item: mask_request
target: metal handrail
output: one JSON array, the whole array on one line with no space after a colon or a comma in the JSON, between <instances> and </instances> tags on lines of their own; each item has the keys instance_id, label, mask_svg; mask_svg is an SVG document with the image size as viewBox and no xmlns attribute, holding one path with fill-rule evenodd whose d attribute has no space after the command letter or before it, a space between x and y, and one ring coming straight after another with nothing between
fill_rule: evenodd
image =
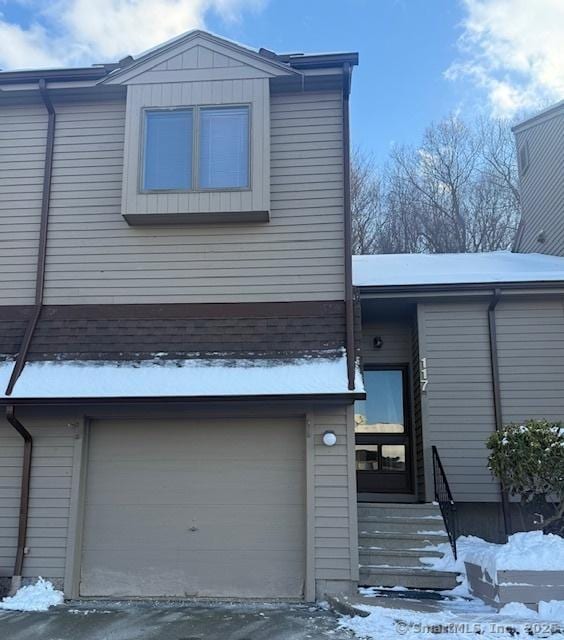
<instances>
[{"instance_id":1,"label":"metal handrail","mask_svg":"<svg viewBox=\"0 0 564 640\"><path fill-rule=\"evenodd\" d=\"M437 449L433 444L432 449L434 488L435 499L439 506L453 554L455 559L457 559L456 532L456 506L449 485L447 477Z\"/></svg>"}]
</instances>

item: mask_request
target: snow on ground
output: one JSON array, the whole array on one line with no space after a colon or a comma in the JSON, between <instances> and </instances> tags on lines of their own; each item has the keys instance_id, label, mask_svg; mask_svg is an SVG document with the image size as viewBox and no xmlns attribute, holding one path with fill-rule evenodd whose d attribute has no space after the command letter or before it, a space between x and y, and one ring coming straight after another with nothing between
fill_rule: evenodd
<instances>
[{"instance_id":1,"label":"snow on ground","mask_svg":"<svg viewBox=\"0 0 564 640\"><path fill-rule=\"evenodd\" d=\"M21 587L14 596L4 598L0 603L0 609L30 612L46 611L52 606L60 605L64 601L63 593L54 589L53 585L49 582L40 577L36 583Z\"/></svg>"},{"instance_id":2,"label":"snow on ground","mask_svg":"<svg viewBox=\"0 0 564 640\"><path fill-rule=\"evenodd\" d=\"M429 567L437 570L460 572L459 585L453 590L441 592L442 600L422 599L403 588L393 588L401 592L401 599L389 600L393 589L385 588L385 594L374 588L359 589L359 595L374 599L375 605L368 604L356 605L370 613L368 617L341 618L340 625L353 631L361 639L395 640L402 638L409 640L437 640L437 634L445 634L449 640L467 640L472 637L482 640L508 640L518 637L545 638L557 633L564 634L564 601L540 602L538 614L519 603L508 603L499 612L469 594L463 561L469 560L487 568L491 575L502 569L564 569L564 539L554 535L545 535L540 532L514 533L505 545L493 544L473 536L463 536L457 539L458 558L455 562L449 543L430 546L421 551L441 551L442 557L421 557Z\"/></svg>"},{"instance_id":3,"label":"snow on ground","mask_svg":"<svg viewBox=\"0 0 564 640\"><path fill-rule=\"evenodd\" d=\"M406 599L402 601L405 608L390 608L383 606L355 605L371 614L367 617L341 618L339 625L354 632L357 637L370 640L436 640L441 637L451 640L467 640L474 638L481 640L513 640L518 637L545 638L564 630L564 619L557 617L558 611L554 610L554 617L546 618L529 610L526 618L523 611L514 607L499 613L477 600L455 598L444 602L437 611L430 612L416 610L420 601Z\"/></svg>"},{"instance_id":4,"label":"snow on ground","mask_svg":"<svg viewBox=\"0 0 564 640\"><path fill-rule=\"evenodd\" d=\"M136 363L73 361L30 362L25 367L10 397L19 398L95 397L188 396L275 395L351 393L348 388L346 355L343 351L335 357L325 353L314 357L289 360L275 359L195 359L166 361L157 357L153 360ZM13 362L0 363L0 385L5 388L14 366ZM357 367L356 378L356 391L363 391L362 375Z\"/></svg>"}]
</instances>

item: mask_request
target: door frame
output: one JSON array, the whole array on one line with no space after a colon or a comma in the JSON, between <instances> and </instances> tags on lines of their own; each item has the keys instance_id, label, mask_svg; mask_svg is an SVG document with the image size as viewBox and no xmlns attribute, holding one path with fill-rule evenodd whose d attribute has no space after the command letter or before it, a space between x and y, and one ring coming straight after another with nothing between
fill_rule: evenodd
<instances>
[{"instance_id":1,"label":"door frame","mask_svg":"<svg viewBox=\"0 0 564 640\"><path fill-rule=\"evenodd\" d=\"M410 363L403 362L399 363L368 363L363 366L363 371L389 371L402 370L403 394L403 403L404 423L406 442L406 459L405 463L407 479L407 489L400 491L392 491L380 490L377 492L361 492L357 490L357 496L366 496L372 494L381 494L391 498L395 495L402 496L411 495L415 493L415 470L414 429L412 387L412 382L411 367ZM355 434L355 446L356 444L356 432Z\"/></svg>"}]
</instances>

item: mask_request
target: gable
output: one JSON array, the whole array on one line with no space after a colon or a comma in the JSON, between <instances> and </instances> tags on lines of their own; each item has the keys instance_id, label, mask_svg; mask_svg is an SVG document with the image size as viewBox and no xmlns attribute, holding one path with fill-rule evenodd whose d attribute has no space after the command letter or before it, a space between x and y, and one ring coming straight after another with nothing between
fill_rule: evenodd
<instances>
[{"instance_id":1,"label":"gable","mask_svg":"<svg viewBox=\"0 0 564 640\"><path fill-rule=\"evenodd\" d=\"M101 82L105 84L134 84L145 83L256 78L267 78L288 75L300 75L297 71L282 63L264 58L253 51L231 42L201 31L189 33L146 53L128 66L111 74Z\"/></svg>"}]
</instances>

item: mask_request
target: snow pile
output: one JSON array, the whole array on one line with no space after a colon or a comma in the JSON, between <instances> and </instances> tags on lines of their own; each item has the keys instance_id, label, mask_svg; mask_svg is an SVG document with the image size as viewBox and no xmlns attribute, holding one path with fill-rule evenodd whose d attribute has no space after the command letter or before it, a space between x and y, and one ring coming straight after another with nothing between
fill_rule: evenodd
<instances>
[{"instance_id":1,"label":"snow pile","mask_svg":"<svg viewBox=\"0 0 564 640\"><path fill-rule=\"evenodd\" d=\"M492 579L496 579L498 571L507 570L541 570L564 571L564 538L554 534L545 534L541 531L530 531L517 533L509 536L507 544L495 544L486 542L477 538L470 547L465 550L464 560L480 566L489 573Z\"/></svg>"},{"instance_id":2,"label":"snow pile","mask_svg":"<svg viewBox=\"0 0 564 640\"><path fill-rule=\"evenodd\" d=\"M52 606L60 605L64 599L63 593L54 589L53 585L49 582L40 577L35 584L22 587L18 590L14 596L4 598L0 604L0 609L31 612L32 611L46 611Z\"/></svg>"},{"instance_id":3,"label":"snow pile","mask_svg":"<svg viewBox=\"0 0 564 640\"><path fill-rule=\"evenodd\" d=\"M449 544L445 543L425 548L424 551L439 551L443 554L441 558L423 557L419 559L433 569L444 571L455 571L461 574L465 573L464 561L470 562L486 569L492 579L496 579L497 571L508 570L545 570L560 571L564 570L564 538L554 534L545 534L541 531L518 532L510 536L506 544L495 544L474 536L462 536L457 539L457 550L458 560L455 561Z\"/></svg>"}]
</instances>

